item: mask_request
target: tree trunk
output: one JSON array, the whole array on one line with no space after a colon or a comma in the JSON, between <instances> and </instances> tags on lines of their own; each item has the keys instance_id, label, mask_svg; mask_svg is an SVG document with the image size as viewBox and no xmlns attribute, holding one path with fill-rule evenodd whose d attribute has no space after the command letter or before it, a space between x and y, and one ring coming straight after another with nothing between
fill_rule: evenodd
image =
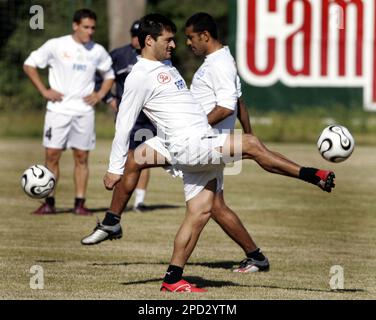
<instances>
[{"instance_id":1,"label":"tree trunk","mask_svg":"<svg viewBox=\"0 0 376 320\"><path fill-rule=\"evenodd\" d=\"M109 42L110 50L123 46L130 42L130 33L129 31L131 26L134 21L142 17L145 13L146 4L146 0L107 0L107 6L109 26Z\"/></svg>"}]
</instances>

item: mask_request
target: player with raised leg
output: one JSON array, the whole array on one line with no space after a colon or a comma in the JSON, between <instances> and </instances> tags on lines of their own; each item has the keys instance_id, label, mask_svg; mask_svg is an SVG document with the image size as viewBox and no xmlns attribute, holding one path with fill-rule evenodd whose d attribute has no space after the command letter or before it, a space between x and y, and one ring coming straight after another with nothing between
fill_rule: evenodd
<instances>
[{"instance_id":1,"label":"player with raised leg","mask_svg":"<svg viewBox=\"0 0 376 320\"><path fill-rule=\"evenodd\" d=\"M202 107L193 98L179 72L172 65L162 62L171 58L172 51L175 47L174 36L176 32L176 25L164 16L157 14L150 14L141 19L139 34L139 40L142 50L142 57L132 70L125 83L124 93L116 123L116 131L111 150L109 168L104 177L105 187L110 190L114 189L111 205L103 220L90 235L80 241L85 245L93 245L105 240L121 237L120 217L135 188L142 169L172 164L184 173L184 187L186 202L186 215L175 237L173 254L160 290L175 292L206 292L182 279L183 269L197 243L200 234L210 217L216 192L220 191L220 186L217 180L222 174L223 166L236 158L254 159L265 171L301 179L318 186L329 193L334 186L334 172L303 167L268 150L260 140L253 135L245 134L240 135L216 133L208 123L207 117ZM130 131L142 109L157 128L158 136L148 140L137 148L134 153L128 153Z\"/></svg>"}]
</instances>

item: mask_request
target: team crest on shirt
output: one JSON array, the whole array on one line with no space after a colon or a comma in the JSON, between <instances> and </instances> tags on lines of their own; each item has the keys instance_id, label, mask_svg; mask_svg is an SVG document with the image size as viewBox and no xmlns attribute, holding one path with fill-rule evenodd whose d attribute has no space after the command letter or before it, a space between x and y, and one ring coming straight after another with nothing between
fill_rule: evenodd
<instances>
[{"instance_id":1,"label":"team crest on shirt","mask_svg":"<svg viewBox=\"0 0 376 320\"><path fill-rule=\"evenodd\" d=\"M168 74L164 72L160 73L159 73L157 77L159 83L164 84L166 84L170 82L171 80L171 76Z\"/></svg>"},{"instance_id":2,"label":"team crest on shirt","mask_svg":"<svg viewBox=\"0 0 376 320\"><path fill-rule=\"evenodd\" d=\"M67 51L63 51L61 55L63 60L69 61L73 59L73 57L72 53Z\"/></svg>"}]
</instances>

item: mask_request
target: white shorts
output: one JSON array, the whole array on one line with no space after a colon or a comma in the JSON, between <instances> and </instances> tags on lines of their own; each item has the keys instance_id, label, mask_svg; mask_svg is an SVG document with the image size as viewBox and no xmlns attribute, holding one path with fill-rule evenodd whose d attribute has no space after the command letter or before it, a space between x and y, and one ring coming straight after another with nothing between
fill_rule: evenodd
<instances>
[{"instance_id":1,"label":"white shorts","mask_svg":"<svg viewBox=\"0 0 376 320\"><path fill-rule=\"evenodd\" d=\"M43 147L49 148L60 149L73 148L86 151L93 150L95 147L96 140L95 129L95 114L94 112L79 116L75 116L58 113L47 110L45 117L43 143Z\"/></svg>"},{"instance_id":2,"label":"white shorts","mask_svg":"<svg viewBox=\"0 0 376 320\"><path fill-rule=\"evenodd\" d=\"M145 143L166 158L169 163L173 166L173 171L181 171L183 175L184 188L185 196L185 200L188 201L200 193L211 180L217 179L216 192L222 191L223 185L223 172L225 165L222 158L222 153L215 149L223 146L229 134L215 134L209 131L207 135L193 136L185 141L185 146L175 153L168 151L158 137L147 140Z\"/></svg>"}]
</instances>

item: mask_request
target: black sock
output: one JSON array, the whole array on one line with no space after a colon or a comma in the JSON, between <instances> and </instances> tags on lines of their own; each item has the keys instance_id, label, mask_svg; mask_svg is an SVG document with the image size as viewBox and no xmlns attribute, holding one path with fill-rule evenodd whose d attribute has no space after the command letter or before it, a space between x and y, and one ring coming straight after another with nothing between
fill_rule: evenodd
<instances>
[{"instance_id":1,"label":"black sock","mask_svg":"<svg viewBox=\"0 0 376 320\"><path fill-rule=\"evenodd\" d=\"M177 266L171 265L170 264L164 278L164 282L171 284L175 283L181 280L182 279L183 269L183 268Z\"/></svg>"},{"instance_id":2,"label":"black sock","mask_svg":"<svg viewBox=\"0 0 376 320\"><path fill-rule=\"evenodd\" d=\"M82 206L83 206L84 202L85 202L85 198L77 198L76 196L74 204L75 207Z\"/></svg>"},{"instance_id":3,"label":"black sock","mask_svg":"<svg viewBox=\"0 0 376 320\"><path fill-rule=\"evenodd\" d=\"M53 197L47 197L45 201L48 205L54 207L55 205L55 198Z\"/></svg>"},{"instance_id":4,"label":"black sock","mask_svg":"<svg viewBox=\"0 0 376 320\"><path fill-rule=\"evenodd\" d=\"M112 226L113 226L119 223L121 219L121 217L120 216L113 213L109 211L107 211L104 220L102 222L103 225Z\"/></svg>"},{"instance_id":5,"label":"black sock","mask_svg":"<svg viewBox=\"0 0 376 320\"><path fill-rule=\"evenodd\" d=\"M251 258L258 261L262 261L266 258L265 257L262 253L259 248L254 251L249 253L247 253L247 258Z\"/></svg>"},{"instance_id":6,"label":"black sock","mask_svg":"<svg viewBox=\"0 0 376 320\"><path fill-rule=\"evenodd\" d=\"M318 169L314 168L304 167L302 167L299 173L299 179L303 180L310 183L317 185L319 183L320 179L320 177L316 176Z\"/></svg>"}]
</instances>

